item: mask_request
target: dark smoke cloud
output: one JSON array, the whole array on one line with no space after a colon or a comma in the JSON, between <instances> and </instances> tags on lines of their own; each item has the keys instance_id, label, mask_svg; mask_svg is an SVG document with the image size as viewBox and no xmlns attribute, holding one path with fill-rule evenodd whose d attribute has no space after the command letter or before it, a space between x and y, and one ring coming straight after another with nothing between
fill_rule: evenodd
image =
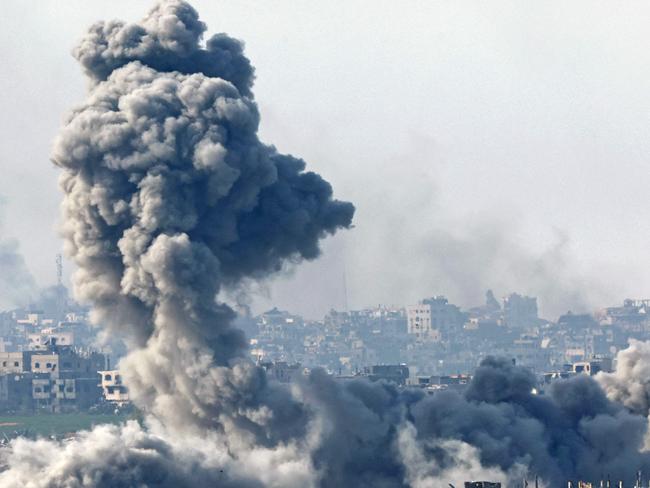
<instances>
[{"instance_id":1,"label":"dark smoke cloud","mask_svg":"<svg viewBox=\"0 0 650 488\"><path fill-rule=\"evenodd\" d=\"M392 386L351 380L342 387L327 376L317 373L310 378L313 395L312 404L320 405L320 414L330 427L315 455L315 462L322 464L325 474L323 486L388 486L404 486L405 480L415 486L440 486L477 472L506 480L537 474L550 486L557 486L569 479L599 479L605 473L616 479L634 479L635 469L650 469L650 456L642 451L647 420L608 400L596 382L586 375L555 384L547 396L533 394L535 379L530 372L504 359L487 358L480 366L465 395L450 391L428 396L417 391L399 390Z\"/></svg>"},{"instance_id":2,"label":"dark smoke cloud","mask_svg":"<svg viewBox=\"0 0 650 488\"><path fill-rule=\"evenodd\" d=\"M149 430L142 434L147 441L159 430L162 436L200 437L222 457L220 464L249 461L265 468L255 475L263 484L305 486L314 475L305 445L311 421L307 409L288 390L267 381L264 372L245 359L243 334L231 326L234 312L214 299L221 288L280 269L284 261L317 258L321 238L351 224L354 206L332 199L332 187L318 175L304 171L305 163L258 141L259 113L250 93L254 74L239 42L220 33L200 46L205 27L192 7L180 0L158 3L139 24L97 23L73 52L92 81L86 101L71 113L53 147L52 161L63 170L60 181L63 197L65 250L79 267L73 279L76 297L93 304L93 319L112 333L125 336L131 350L120 365L134 402L147 413ZM54 459L47 460L43 483L96 485L71 467L59 475L49 470ZM124 484L139 484L141 467L136 446L126 451ZM14 468L4 472L3 483L19 485L25 474ZM151 441L152 456L164 459L170 457L165 445ZM212 466L204 465L187 473L212 473ZM230 468L238 479L249 478L244 469Z\"/></svg>"},{"instance_id":3,"label":"dark smoke cloud","mask_svg":"<svg viewBox=\"0 0 650 488\"><path fill-rule=\"evenodd\" d=\"M18 440L1 453L1 487L227 486L308 487L431 487L475 477L509 481L529 473L539 474L550 486L570 477L597 477L604 471L616 478L630 479L638 469L649 468L650 457L640 452L647 420L608 400L595 382L586 376L559 384L544 398L533 394L534 379L527 371L495 358L484 361L466 395L449 392L433 396L380 383L357 380L340 383L319 370L291 387L276 384L246 358L244 336L232 326L234 311L214 299L221 289L271 274L286 262L317 258L319 239L351 225L353 205L333 200L331 186L318 175L304 171L305 163L258 141L258 110L250 95L252 70L239 42L220 34L200 46L205 27L189 4L174 0L158 4L140 24L102 23L94 25L75 52L92 81L87 100L70 115L55 144L52 159L62 170L65 248L78 267L74 280L76 296L94 305L94 319L110 333L126 337L130 351L120 365L135 404L145 412L145 423L97 428L67 443Z\"/></svg>"},{"instance_id":4,"label":"dark smoke cloud","mask_svg":"<svg viewBox=\"0 0 650 488\"><path fill-rule=\"evenodd\" d=\"M200 45L207 26L200 21L194 9L188 5L183 5L177 2L162 2L152 9L149 14L138 24L126 24L120 21L100 22L91 27L85 37L74 51L74 55L83 67L85 72L92 81L99 82L106 80L115 70L133 61L138 61L160 72L178 72L184 74L200 73L212 78L220 78L233 84L243 96L252 96L253 69L248 59L244 56L242 43L224 34L216 34L207 40L205 47Z\"/></svg>"},{"instance_id":5,"label":"dark smoke cloud","mask_svg":"<svg viewBox=\"0 0 650 488\"><path fill-rule=\"evenodd\" d=\"M332 187L316 174L304 171L306 163L260 142L256 134L259 123L258 109L247 93L253 77L249 62L242 59L240 42L220 34L208 40L204 51L198 44L206 27L187 3L172 1L158 4L140 24L97 23L74 53L91 77L96 80L85 103L73 111L55 143L52 159L64 171L60 181L64 192L64 232L67 250L79 267L74 279L77 296L94 304L95 318L113 332L129 335L134 348L121 365L136 403L180 428L242 428L267 442L275 423L282 423L280 439L287 433L285 419L301 420L285 400L276 402L274 388L266 385L262 372L240 360L245 343L242 333L230 326L234 312L214 300L221 287L278 270L286 259L313 259L319 255L319 239L351 224L354 206L332 199ZM273 405L273 416L265 415L263 401ZM233 360L242 363L231 368Z\"/></svg>"}]
</instances>

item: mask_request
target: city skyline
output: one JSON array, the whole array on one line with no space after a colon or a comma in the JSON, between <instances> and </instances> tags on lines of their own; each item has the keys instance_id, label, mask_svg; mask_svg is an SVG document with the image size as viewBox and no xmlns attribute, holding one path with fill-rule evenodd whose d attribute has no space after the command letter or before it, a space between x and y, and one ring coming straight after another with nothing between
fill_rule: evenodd
<instances>
[{"instance_id":1,"label":"city skyline","mask_svg":"<svg viewBox=\"0 0 650 488\"><path fill-rule=\"evenodd\" d=\"M316 170L328 176L337 190L337 197L354 201L358 209L354 230L326 242L322 259L299 267L290 277L274 277L254 297L262 310L267 289L275 302L314 317L343 302L343 276L345 272L349 304L355 308L375 302L404 301L440 290L462 305L477 300L486 287L503 294L515 289L538 296L542 309L555 316L566 310L561 296L573 294L574 307L587 311L594 303L617 302L631 294L650 295L650 276L641 265L650 236L642 224L641 209L650 204L637 174L642 174L647 141L641 137L648 79L645 58L647 4L631 3L615 8L606 2L565 4L536 5L532 18L523 5L503 1L502 8L485 9L471 2L463 6L415 4L412 10L400 10L386 2L353 3L343 10L315 4L297 10L282 2L275 9L226 1L216 4L197 2L207 19L218 19L219 28L246 40L248 53L256 66L256 96L262 108L261 136L284 150L301 155ZM54 282L54 255L62 249L53 224L59 220L59 194L49 160L50 147L64 113L80 102L85 85L69 52L87 25L100 18L138 19L148 2L38 4L34 8L8 1L1 38L7 52L6 67L17 78L3 77L3 133L14 143L3 145L0 155L5 176L0 188L5 204L2 234L16 239L41 287ZM352 16L367 16L367 25L352 23ZM315 291L297 300L307 283ZM41 76L31 76L33 64L38 64ZM278 53L286 70L276 69ZM318 36L310 35L313 25L319 25ZM34 227L39 229L39 239L32 239Z\"/></svg>"},{"instance_id":2,"label":"city skyline","mask_svg":"<svg viewBox=\"0 0 650 488\"><path fill-rule=\"evenodd\" d=\"M1 181L0 192L0 487L278 488L506 488L568 486L643 486L650 468L650 274L645 264L650 231L644 219L650 200L644 178L650 141L645 135L650 98L649 5L586 1L408 2L272 2L203 0L24 2L9 1L0 18L0 48L6 58L0 78Z\"/></svg>"}]
</instances>

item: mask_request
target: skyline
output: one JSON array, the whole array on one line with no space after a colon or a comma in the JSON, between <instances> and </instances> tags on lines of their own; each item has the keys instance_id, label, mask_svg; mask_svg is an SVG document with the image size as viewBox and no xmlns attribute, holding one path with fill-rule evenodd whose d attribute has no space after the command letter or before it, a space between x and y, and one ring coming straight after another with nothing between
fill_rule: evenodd
<instances>
[{"instance_id":1,"label":"skyline","mask_svg":"<svg viewBox=\"0 0 650 488\"><path fill-rule=\"evenodd\" d=\"M650 300L621 300L646 296L646 228L641 210L650 202L645 186L646 64L647 19L606 3L420 3L270 4L160 0L152 5L71 3L11 4L0 42L8 56L0 87L5 142L0 160L9 162L0 190L5 212L0 233L0 296L16 302L45 291L43 310L16 309L0 313L0 408L17 417L18 409L35 417L69 412L78 423L65 438L17 435L0 445L0 486L167 487L357 487L520 486L533 477L547 487L608 476L628 485L649 471ZM39 288L27 267L44 274L61 246L44 230L59 208L64 252L73 263L74 302L67 299L57 258L57 287ZM85 88L66 83L73 71L49 51L66 52L58 43L82 22L85 26L71 53ZM263 315L237 314L243 304L263 307L266 300L299 316L274 309ZM308 317L342 299L351 313L332 311L317 322ZM83 431L83 413L102 412L111 417ZM371 301L406 305L403 309L357 309ZM52 113L65 114L54 138L48 138ZM54 171L44 169L39 141L45 140ZM588 315L578 312L610 302L617 305ZM56 201L44 178L59 181Z\"/></svg>"},{"instance_id":2,"label":"skyline","mask_svg":"<svg viewBox=\"0 0 650 488\"><path fill-rule=\"evenodd\" d=\"M569 309L557 296L571 296L572 309L588 311L594 303L616 303L628 296L650 296L650 274L641 265L650 234L643 224L640 210L650 204L650 197L644 189L644 156L650 145L642 130L650 100L645 88L650 78L643 47L650 36L644 29L650 8L638 2L615 8L603 2L562 5L557 1L542 5L502 2L503 9L481 9L478 3L455 5L417 3L408 11L384 2L347 4L346 9L312 4L299 9L281 2L272 6L227 1L216 4L196 2L212 32L225 31L246 41L246 52L256 66L255 93L262 113L260 137L277 145L279 150L302 156L314 170L325 175L336 188L336 198L353 201L358 209L353 230L326 242L321 260L305 264L290 278L272 278L270 300L256 290L256 310L274 302L310 317L343 305L342 285L345 261L349 307L357 308L376 303L408 302L429 294L444 293L457 303L469 305L488 287L500 295L516 290L539 297L541 310L552 317ZM0 80L3 114L0 126L7 140L0 152L4 175L0 191L6 202L3 235L17 239L30 269L42 287L55 281L55 256L62 246L53 227L60 197L49 156L52 139L60 127L63 114L83 98L84 82L69 51L89 23L100 18L139 19L149 2L39 3L39 8L24 8L24 2L7 2L0 40L6 52L7 75ZM312 293L296 298L308 283ZM368 19L363 25L353 21L357 16Z\"/></svg>"}]
</instances>

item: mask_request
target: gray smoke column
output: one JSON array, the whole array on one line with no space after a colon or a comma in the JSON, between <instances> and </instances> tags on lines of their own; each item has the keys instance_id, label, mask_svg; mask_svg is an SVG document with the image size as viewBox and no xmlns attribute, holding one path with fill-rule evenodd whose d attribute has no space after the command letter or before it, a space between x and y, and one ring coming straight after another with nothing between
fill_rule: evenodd
<instances>
[{"instance_id":1,"label":"gray smoke column","mask_svg":"<svg viewBox=\"0 0 650 488\"><path fill-rule=\"evenodd\" d=\"M94 25L74 53L90 78L88 99L71 114L55 143L52 159L62 170L65 249L79 267L74 278L75 295L93 303L94 321L127 339L130 352L120 365L135 403L145 412L145 425L101 426L66 443L19 439L0 452L0 486L4 487L317 487L438 487L476 477L510 482L535 472L551 487L578 477L595 479L603 473L630 481L638 469L650 470L650 456L641 450L648 420L607 399L599 385L587 376L559 383L545 396L533 395L534 379L530 372L499 359L484 360L466 394L450 392L429 396L420 391L360 380L338 382L319 369L291 388L276 384L246 358L244 336L232 327L233 311L215 301L218 290L273 273L286 260L314 259L319 253L319 239L351 224L354 206L333 199L331 186L318 175L304 171L305 163L258 141L259 116L251 92L253 71L238 42L221 33L200 44L205 27L191 5L174 0L158 4L139 24L101 23Z\"/></svg>"},{"instance_id":2,"label":"gray smoke column","mask_svg":"<svg viewBox=\"0 0 650 488\"><path fill-rule=\"evenodd\" d=\"M279 269L284 261L317 258L320 239L352 224L353 204L333 200L331 186L317 174L305 171L305 163L258 140L259 111L252 97L253 71L240 42L220 33L201 43L206 27L189 4L172 0L157 4L140 23L103 22L93 25L73 53L90 79L87 100L72 111L54 144L52 160L62 171L65 250L78 267L73 279L76 297L93 304L93 320L111 332L125 337L131 351L120 365L134 401L146 413L150 429L95 430L69 448L84 454L40 457L41 467L33 467L44 485L177 485L182 472L189 487L235 475L239 484L251 476L268 484L306 486L303 472L313 477L305 443L309 441L307 411L290 391L267 382L264 372L245 359L245 338L231 324L234 312L215 300L222 285L235 286L244 278L259 278ZM18 468L32 462L31 445L18 442L0 484L21 486L33 477ZM192 459L204 466L205 474L187 463L186 447L181 440L170 444L168 438L191 439ZM161 473L160 479L146 479L147 461ZM112 481L115 471L109 464L120 466L120 483ZM241 470L225 466L234 459L243 464ZM252 461L261 469L248 473ZM195 452L205 445L206 453Z\"/></svg>"},{"instance_id":3,"label":"gray smoke column","mask_svg":"<svg viewBox=\"0 0 650 488\"><path fill-rule=\"evenodd\" d=\"M128 335L133 351L121 365L135 402L147 411L165 420L166 425L226 428L221 423L244 423L254 430L266 430L255 417L266 417L257 410L263 375L248 364L231 365L241 357L245 342L241 333L230 326L232 311L214 300L223 284L235 284L245 277L261 277L279 268L285 259L313 259L319 255L318 240L352 223L353 205L333 200L331 186L316 174L304 171L305 163L258 141L259 113L251 95L253 72L239 42L222 34L211 37L203 48L200 42L206 28L190 5L173 1L157 5L140 24L104 23L95 24L74 53L93 82L86 103L74 110L55 143L52 159L63 171L66 249L80 268L74 279L76 295L95 304L96 320L114 332ZM241 392L250 388L256 393L251 397Z\"/></svg>"}]
</instances>

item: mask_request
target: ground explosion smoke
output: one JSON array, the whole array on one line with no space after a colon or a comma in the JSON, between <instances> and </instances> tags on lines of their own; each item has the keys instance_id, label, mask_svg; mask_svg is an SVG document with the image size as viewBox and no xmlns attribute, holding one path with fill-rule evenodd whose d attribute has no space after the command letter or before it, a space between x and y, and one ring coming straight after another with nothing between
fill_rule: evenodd
<instances>
[{"instance_id":1,"label":"ground explosion smoke","mask_svg":"<svg viewBox=\"0 0 650 488\"><path fill-rule=\"evenodd\" d=\"M72 113L56 142L52 159L62 170L66 250L79 267L74 282L77 296L94 304L94 320L127 340L130 352L120 365L134 403L145 412L144 427L135 422L97 428L63 444L18 439L2 453L1 487L194 487L211 486L264 487L438 487L470 477L506 481L536 474L548 485L579 476L596 479L606 472L614 478L632 479L637 469L650 469L650 456L640 451L648 420L609 400L596 382L586 376L556 384L546 396L533 395L534 377L506 360L486 359L465 395L449 392L433 395L360 380L339 383L318 369L290 388L276 384L246 358L244 337L231 324L234 313L215 298L220 288L273 272L286 260L316 258L321 237L351 225L353 205L333 200L331 186L315 173L304 172L305 163L261 143L256 134L259 118L252 94L253 71L238 42L221 33L200 44L205 27L192 7L178 0L158 4L140 24L100 23L93 26L74 53L91 80L87 101Z\"/></svg>"},{"instance_id":2,"label":"ground explosion smoke","mask_svg":"<svg viewBox=\"0 0 650 488\"><path fill-rule=\"evenodd\" d=\"M618 354L616 371L612 373L601 372L597 374L597 379L609 398L624 405L629 409L634 412L647 417L650 413L650 342L642 342L631 338L629 347Z\"/></svg>"}]
</instances>

